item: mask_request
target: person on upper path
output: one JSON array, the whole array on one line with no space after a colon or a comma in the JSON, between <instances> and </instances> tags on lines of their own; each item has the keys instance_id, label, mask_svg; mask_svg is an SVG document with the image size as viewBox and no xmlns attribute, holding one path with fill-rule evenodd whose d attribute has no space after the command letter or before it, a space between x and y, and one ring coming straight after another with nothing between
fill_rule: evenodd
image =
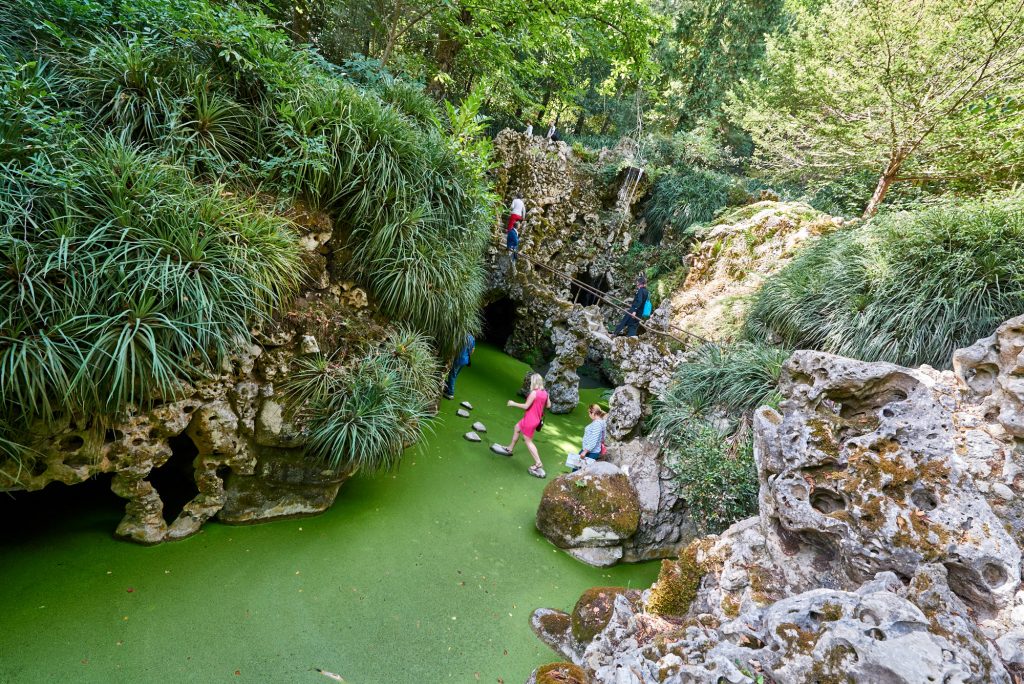
<instances>
[{"instance_id":1,"label":"person on upper path","mask_svg":"<svg viewBox=\"0 0 1024 684\"><path fill-rule=\"evenodd\" d=\"M510 254L512 262L517 261L519 238L518 231L514 225L506 232L506 246Z\"/></svg>"},{"instance_id":2,"label":"person on upper path","mask_svg":"<svg viewBox=\"0 0 1024 684\"><path fill-rule=\"evenodd\" d=\"M558 133L555 121L551 121L546 137L549 141L559 141L560 137Z\"/></svg>"},{"instance_id":3,"label":"person on upper path","mask_svg":"<svg viewBox=\"0 0 1024 684\"><path fill-rule=\"evenodd\" d=\"M467 333L465 343L453 360L451 368L445 383L444 396L447 399L453 399L455 392L455 385L457 377L462 368L470 365L471 360L471 356L475 350L475 337L471 334Z\"/></svg>"},{"instance_id":4,"label":"person on upper path","mask_svg":"<svg viewBox=\"0 0 1024 684\"><path fill-rule=\"evenodd\" d=\"M524 417L515 424L511 443L504 448L506 456L511 456L521 434L533 459L534 463L528 470L531 475L544 479L546 475L536 446L533 440L535 432L543 426L543 417L545 409L552 406L547 392L544 388L544 381L542 376L535 373L530 377L530 386L531 390L524 404L508 400L507 407L524 409Z\"/></svg>"},{"instance_id":5,"label":"person on upper path","mask_svg":"<svg viewBox=\"0 0 1024 684\"><path fill-rule=\"evenodd\" d=\"M599 459L604 453L605 448L606 412L597 404L590 404L588 412L591 422L585 429L579 457L589 459L593 462ZM579 468L573 468L574 473Z\"/></svg>"},{"instance_id":6,"label":"person on upper path","mask_svg":"<svg viewBox=\"0 0 1024 684\"><path fill-rule=\"evenodd\" d=\"M532 137L533 133L533 127L532 122L528 122L527 124L524 132L527 137Z\"/></svg>"},{"instance_id":7,"label":"person on upper path","mask_svg":"<svg viewBox=\"0 0 1024 684\"><path fill-rule=\"evenodd\" d=\"M613 333L617 336L622 334L623 330L627 330L628 336L632 337L637 335L637 329L642 317L644 316L649 300L649 294L646 287L647 283L647 279L645 275L641 273L636 279L637 290L632 303L629 309L615 329Z\"/></svg>"},{"instance_id":8,"label":"person on upper path","mask_svg":"<svg viewBox=\"0 0 1024 684\"><path fill-rule=\"evenodd\" d=\"M526 213L525 204L521 197L521 193L516 193L511 204L510 213L506 229L507 232L513 229L519 221L520 221L524 218Z\"/></svg>"}]
</instances>

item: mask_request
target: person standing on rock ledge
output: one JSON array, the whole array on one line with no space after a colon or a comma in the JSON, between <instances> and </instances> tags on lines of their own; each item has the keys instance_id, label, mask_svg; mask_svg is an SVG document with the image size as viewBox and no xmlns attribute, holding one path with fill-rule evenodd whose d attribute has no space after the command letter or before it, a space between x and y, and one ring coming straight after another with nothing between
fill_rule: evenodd
<instances>
[{"instance_id":1,"label":"person standing on rock ledge","mask_svg":"<svg viewBox=\"0 0 1024 684\"><path fill-rule=\"evenodd\" d=\"M475 350L475 337L471 334L467 333L465 344L459 352L453 361L451 369L446 380L444 392L444 397L449 400L454 398L456 380L458 375L462 368L470 365L471 356Z\"/></svg>"},{"instance_id":2,"label":"person standing on rock ledge","mask_svg":"<svg viewBox=\"0 0 1024 684\"><path fill-rule=\"evenodd\" d=\"M524 132L527 137L532 137L533 135L533 127L532 122L528 122L527 124Z\"/></svg>"},{"instance_id":3,"label":"person standing on rock ledge","mask_svg":"<svg viewBox=\"0 0 1024 684\"><path fill-rule=\"evenodd\" d=\"M507 223L506 232L510 231L524 218L526 213L524 200L521 197L521 193L516 193L511 205L509 218Z\"/></svg>"},{"instance_id":4,"label":"person standing on rock ledge","mask_svg":"<svg viewBox=\"0 0 1024 684\"><path fill-rule=\"evenodd\" d=\"M647 279L644 274L640 274L636 280L637 290L632 303L629 309L613 332L616 336L621 335L624 329L628 331L628 336L632 337L637 335L637 329L642 317L649 314L650 304L649 294L646 287Z\"/></svg>"}]
</instances>

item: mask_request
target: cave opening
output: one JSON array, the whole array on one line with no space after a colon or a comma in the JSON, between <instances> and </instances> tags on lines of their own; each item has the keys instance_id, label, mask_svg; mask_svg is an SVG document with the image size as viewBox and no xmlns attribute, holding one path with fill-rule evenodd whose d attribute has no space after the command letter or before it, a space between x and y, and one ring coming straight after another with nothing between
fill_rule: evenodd
<instances>
[{"instance_id":1,"label":"cave opening","mask_svg":"<svg viewBox=\"0 0 1024 684\"><path fill-rule=\"evenodd\" d=\"M195 480L194 462L199 453L198 449L190 437L183 433L169 438L168 443L172 452L170 458L161 466L153 470L147 479L157 491L163 503L163 518L169 524L175 520L188 502L197 496L199 492Z\"/></svg>"},{"instance_id":2,"label":"cave opening","mask_svg":"<svg viewBox=\"0 0 1024 684\"><path fill-rule=\"evenodd\" d=\"M40 490L0 492L0 519L9 523L0 526L0 546L19 544L37 544L44 536L82 532L108 534L117 524L124 514L125 501L110 489L113 474L101 473L79 483L69 485L61 482L52 482Z\"/></svg>"},{"instance_id":3,"label":"cave opening","mask_svg":"<svg viewBox=\"0 0 1024 684\"><path fill-rule=\"evenodd\" d=\"M485 306L483 312L483 321L482 340L504 350L507 343L515 329L517 318L517 306L513 300L507 297L503 297Z\"/></svg>"},{"instance_id":4,"label":"cave opening","mask_svg":"<svg viewBox=\"0 0 1024 684\"><path fill-rule=\"evenodd\" d=\"M578 303L584 306L589 306L600 303L600 299L596 293L606 294L610 285L606 272L593 277L588 271L584 271L575 275L575 282L570 283L570 293L573 303Z\"/></svg>"}]
</instances>

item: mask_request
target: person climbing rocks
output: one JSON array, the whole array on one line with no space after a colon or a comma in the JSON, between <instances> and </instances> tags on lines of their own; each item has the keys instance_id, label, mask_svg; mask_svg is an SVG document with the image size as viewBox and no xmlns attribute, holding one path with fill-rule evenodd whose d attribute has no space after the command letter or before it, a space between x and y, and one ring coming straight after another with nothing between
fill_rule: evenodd
<instances>
[{"instance_id":1,"label":"person climbing rocks","mask_svg":"<svg viewBox=\"0 0 1024 684\"><path fill-rule=\"evenodd\" d=\"M543 425L543 417L545 409L552 406L547 392L544 388L544 381L542 376L535 373L530 378L530 392L524 404L509 400L506 406L525 410L523 418L517 422L514 428L512 441L507 447L503 447L503 455L512 456L515 447L521 434L535 463L527 469L530 474L541 479L545 478L546 474L536 446L533 441L533 436Z\"/></svg>"},{"instance_id":2,"label":"person climbing rocks","mask_svg":"<svg viewBox=\"0 0 1024 684\"><path fill-rule=\"evenodd\" d=\"M475 350L475 337L471 334L467 333L465 343L454 359L449 373L447 377L443 396L447 399L453 399L455 394L455 385L457 377L462 368L470 365L471 361L471 356Z\"/></svg>"},{"instance_id":3,"label":"person climbing rocks","mask_svg":"<svg viewBox=\"0 0 1024 684\"><path fill-rule=\"evenodd\" d=\"M640 274L636 279L637 291L629 309L615 329L614 334L617 336L622 334L623 330L628 330L628 336L632 337L637 335L637 329L641 319L649 307L649 294L646 287L647 283L647 279L644 274Z\"/></svg>"},{"instance_id":4,"label":"person climbing rocks","mask_svg":"<svg viewBox=\"0 0 1024 684\"><path fill-rule=\"evenodd\" d=\"M514 228L518 222L519 222L524 218L526 213L524 200L521 197L521 193L517 193L514 198L511 204L510 213L506 229L507 232Z\"/></svg>"},{"instance_id":5,"label":"person climbing rocks","mask_svg":"<svg viewBox=\"0 0 1024 684\"><path fill-rule=\"evenodd\" d=\"M603 456L605 451L606 412L597 404L590 404L588 412L591 422L585 429L581 449L579 453L580 459L588 459L592 462L597 460ZM572 468L574 472L580 468Z\"/></svg>"},{"instance_id":6,"label":"person climbing rocks","mask_svg":"<svg viewBox=\"0 0 1024 684\"><path fill-rule=\"evenodd\" d=\"M527 137L532 137L533 133L533 127L532 122L528 122L527 124L524 132Z\"/></svg>"},{"instance_id":7,"label":"person climbing rocks","mask_svg":"<svg viewBox=\"0 0 1024 684\"><path fill-rule=\"evenodd\" d=\"M506 232L506 247L510 253L512 262L516 262L518 253L519 239L518 231L514 225Z\"/></svg>"}]
</instances>

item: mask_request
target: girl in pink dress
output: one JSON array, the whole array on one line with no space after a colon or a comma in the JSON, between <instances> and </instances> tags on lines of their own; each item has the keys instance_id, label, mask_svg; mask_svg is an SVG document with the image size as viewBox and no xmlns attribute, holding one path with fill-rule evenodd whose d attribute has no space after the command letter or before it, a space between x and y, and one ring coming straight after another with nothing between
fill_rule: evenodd
<instances>
[{"instance_id":1,"label":"girl in pink dress","mask_svg":"<svg viewBox=\"0 0 1024 684\"><path fill-rule=\"evenodd\" d=\"M524 404L509 400L506 406L524 409L524 417L515 426L512 440L506 449L508 457L512 455L515 446L521 433L535 464L529 467L528 472L538 478L546 478L537 448L533 441L534 434L542 420L545 409L551 406L548 394L544 388L543 377L537 373L531 376L530 384L531 390Z\"/></svg>"}]
</instances>

